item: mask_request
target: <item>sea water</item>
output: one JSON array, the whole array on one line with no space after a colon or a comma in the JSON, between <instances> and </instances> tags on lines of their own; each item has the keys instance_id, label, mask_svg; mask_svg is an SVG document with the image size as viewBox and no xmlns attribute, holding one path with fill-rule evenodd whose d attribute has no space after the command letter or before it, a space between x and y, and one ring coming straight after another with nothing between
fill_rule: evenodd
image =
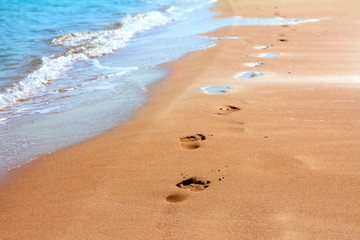
<instances>
[{"instance_id":1,"label":"sea water","mask_svg":"<svg viewBox=\"0 0 360 240\"><path fill-rule=\"evenodd\" d=\"M191 52L201 50L215 46L217 41L224 38L214 38L206 37L201 34L231 25L294 24L312 20L284 19L280 18L264 19L245 19L240 17L222 18L213 18L217 13L211 11L215 1L203 0L114 0L110 1L106 0L0 0L0 173L29 161L38 156L95 136L127 121L134 112L146 102L148 88L155 82L169 74L168 70L160 67L160 64L176 60ZM230 40L240 36L228 36Z\"/></svg>"}]
</instances>

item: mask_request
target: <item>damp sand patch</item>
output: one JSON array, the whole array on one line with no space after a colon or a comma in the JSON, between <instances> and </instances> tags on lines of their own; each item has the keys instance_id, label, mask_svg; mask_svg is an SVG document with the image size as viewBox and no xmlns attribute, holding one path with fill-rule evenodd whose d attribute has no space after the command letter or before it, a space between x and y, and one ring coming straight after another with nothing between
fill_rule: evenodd
<instances>
[{"instance_id":1,"label":"damp sand patch","mask_svg":"<svg viewBox=\"0 0 360 240\"><path fill-rule=\"evenodd\" d=\"M265 73L257 72L243 72L238 74L237 73L236 78L245 79L247 79L257 77L265 75L263 74Z\"/></svg>"},{"instance_id":2,"label":"damp sand patch","mask_svg":"<svg viewBox=\"0 0 360 240\"><path fill-rule=\"evenodd\" d=\"M264 53L259 55L261 56L259 57L268 58L272 58L276 57L280 55L279 53Z\"/></svg>"},{"instance_id":3,"label":"damp sand patch","mask_svg":"<svg viewBox=\"0 0 360 240\"><path fill-rule=\"evenodd\" d=\"M266 49L270 47L268 46L264 46L266 45L262 46L255 46L254 48L258 50Z\"/></svg>"},{"instance_id":4,"label":"damp sand patch","mask_svg":"<svg viewBox=\"0 0 360 240\"><path fill-rule=\"evenodd\" d=\"M208 94L223 94L227 92L227 90L231 89L230 87L226 86L213 86L209 87L205 87L201 88L203 92L207 93Z\"/></svg>"}]
</instances>

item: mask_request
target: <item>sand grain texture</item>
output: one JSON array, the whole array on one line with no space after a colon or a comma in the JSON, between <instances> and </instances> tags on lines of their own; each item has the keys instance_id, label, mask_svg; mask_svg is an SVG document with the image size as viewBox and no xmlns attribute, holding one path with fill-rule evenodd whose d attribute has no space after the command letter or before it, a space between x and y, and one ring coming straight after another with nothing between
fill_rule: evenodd
<instances>
[{"instance_id":1,"label":"sand grain texture","mask_svg":"<svg viewBox=\"0 0 360 240\"><path fill-rule=\"evenodd\" d=\"M215 10L222 11L222 16L310 18L324 18L319 22L295 25L230 27L207 34L216 37L237 36L241 38L220 40L214 48L193 53L167 66L172 72L171 76L154 87L148 104L137 113L130 122L96 138L45 156L17 170L3 182L0 188L0 239L207 239L360 239L360 66L360 27L359 2L350 0L248 1L222 0ZM178 139L199 133L207 138L196 142L200 145L195 149L184 149ZM255 69L265 75L249 79L234 78L238 72L254 71L254 67L244 66L249 62L263 62ZM229 86L231 90L219 95L203 94L201 87L217 85ZM261 53L281 53L277 58L259 58ZM193 185L200 192L179 186ZM221 106L235 106L239 111L226 107L221 112ZM265 49L256 49L255 46L269 46ZM190 183L185 180L197 179Z\"/></svg>"}]
</instances>

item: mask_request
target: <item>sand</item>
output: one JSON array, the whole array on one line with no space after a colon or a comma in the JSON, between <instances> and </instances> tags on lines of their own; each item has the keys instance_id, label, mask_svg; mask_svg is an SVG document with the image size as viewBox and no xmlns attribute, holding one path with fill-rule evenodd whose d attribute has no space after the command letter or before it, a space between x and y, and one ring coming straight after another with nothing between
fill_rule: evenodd
<instances>
[{"instance_id":1,"label":"sand","mask_svg":"<svg viewBox=\"0 0 360 240\"><path fill-rule=\"evenodd\" d=\"M207 34L211 36L240 38L220 40L214 48L192 53L180 60L165 66L171 70L171 75L152 88L150 101L128 123L101 136L45 156L13 172L0 186L0 239L243 239L360 239L360 70L360 28L359 2L347 0L262 1L258 0L246 1L222 0L216 8L223 16L309 18L318 18L322 21L295 25L231 27ZM201 89L209 86L226 86L230 88L222 94L206 94ZM246 79L236 78L240 72L260 72L265 74ZM260 58L262 53L280 53L276 58ZM255 46L269 46L265 50Z\"/></svg>"}]
</instances>

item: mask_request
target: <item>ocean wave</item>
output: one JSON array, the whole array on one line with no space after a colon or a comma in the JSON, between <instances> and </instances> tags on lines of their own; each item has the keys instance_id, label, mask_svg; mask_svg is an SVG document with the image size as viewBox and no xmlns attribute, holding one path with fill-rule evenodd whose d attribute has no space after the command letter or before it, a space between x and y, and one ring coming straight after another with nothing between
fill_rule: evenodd
<instances>
[{"instance_id":1,"label":"ocean wave","mask_svg":"<svg viewBox=\"0 0 360 240\"><path fill-rule=\"evenodd\" d=\"M34 95L53 81L62 75L74 63L78 61L94 58L110 54L125 47L133 36L137 33L147 31L162 26L166 25L174 21L174 19L159 11L151 11L149 12L125 17L116 27L118 28L94 32L85 32L71 33L52 39L50 43L54 46L62 46L67 48L65 53L57 56L43 57L40 68L30 74L23 80L6 89L4 93L0 94L0 110L5 109L13 105L22 100L27 99Z\"/></svg>"},{"instance_id":2,"label":"ocean wave","mask_svg":"<svg viewBox=\"0 0 360 240\"><path fill-rule=\"evenodd\" d=\"M173 19L158 11L153 11L142 14L138 14L134 16L128 16L123 19L119 27L115 29L93 32L88 32L70 33L51 40L52 45L57 46L64 46L69 48L67 53L83 53L89 57L97 57L109 54L126 46L128 42L136 33L145 31L171 23Z\"/></svg>"}]
</instances>

